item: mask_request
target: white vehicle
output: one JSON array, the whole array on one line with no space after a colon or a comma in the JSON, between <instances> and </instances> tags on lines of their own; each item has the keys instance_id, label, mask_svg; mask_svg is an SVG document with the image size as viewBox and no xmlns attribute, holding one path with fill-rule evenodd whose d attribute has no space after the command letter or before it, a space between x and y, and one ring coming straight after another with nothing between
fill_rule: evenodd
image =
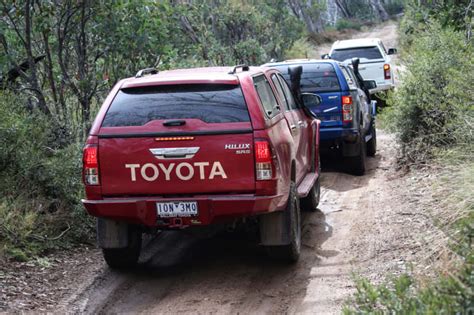
<instances>
[{"instance_id":1,"label":"white vehicle","mask_svg":"<svg viewBox=\"0 0 474 315\"><path fill-rule=\"evenodd\" d=\"M394 81L393 68L390 55L396 54L397 52L396 48L391 48L387 51L381 40L377 38L366 38L364 39L341 40L335 42L332 46L330 52L326 57L345 63L350 62L352 58L359 58L360 62L359 70L364 80L372 80L376 81L377 87L369 92L372 94L394 88Z\"/></svg>"}]
</instances>

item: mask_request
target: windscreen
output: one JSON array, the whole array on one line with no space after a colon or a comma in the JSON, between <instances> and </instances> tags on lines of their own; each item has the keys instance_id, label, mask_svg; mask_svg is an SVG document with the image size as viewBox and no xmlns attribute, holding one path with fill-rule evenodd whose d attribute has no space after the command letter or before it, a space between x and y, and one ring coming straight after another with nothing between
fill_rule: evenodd
<instances>
[{"instance_id":1,"label":"windscreen","mask_svg":"<svg viewBox=\"0 0 474 315\"><path fill-rule=\"evenodd\" d=\"M118 93L112 103L104 119L102 127L137 126L141 126L153 120L180 119L199 119L207 123L249 122L250 120L246 104L240 86L225 84L191 84L187 85L168 85L122 89Z\"/></svg>"},{"instance_id":2,"label":"windscreen","mask_svg":"<svg viewBox=\"0 0 474 315\"><path fill-rule=\"evenodd\" d=\"M303 71L300 84L302 92L329 92L340 91L339 81L334 68L332 64L326 63L314 63L312 64L301 64ZM283 65L277 65L271 67L277 68L282 74L285 79L289 85L291 85L290 78L288 71L289 64Z\"/></svg>"},{"instance_id":3,"label":"windscreen","mask_svg":"<svg viewBox=\"0 0 474 315\"><path fill-rule=\"evenodd\" d=\"M331 54L332 59L340 61L344 61L353 58L365 59L369 60L380 59L384 59L378 47L374 46L372 47L363 47L344 49L340 49L334 50Z\"/></svg>"}]
</instances>

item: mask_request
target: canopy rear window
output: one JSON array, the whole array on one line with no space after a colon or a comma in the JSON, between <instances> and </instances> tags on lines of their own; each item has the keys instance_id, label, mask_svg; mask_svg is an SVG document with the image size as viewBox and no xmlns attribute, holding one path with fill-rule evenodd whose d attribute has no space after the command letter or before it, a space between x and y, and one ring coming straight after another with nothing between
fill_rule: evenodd
<instances>
[{"instance_id":1,"label":"canopy rear window","mask_svg":"<svg viewBox=\"0 0 474 315\"><path fill-rule=\"evenodd\" d=\"M366 60L384 59L379 49L376 45L372 47L363 47L344 49L338 49L333 51L331 55L332 59L340 61L344 61L353 58L368 59Z\"/></svg>"},{"instance_id":2,"label":"canopy rear window","mask_svg":"<svg viewBox=\"0 0 474 315\"><path fill-rule=\"evenodd\" d=\"M340 86L339 81L334 68L332 64L326 63L315 63L311 64L301 64L303 68L303 71L301 79L301 88L302 92L329 92L340 91ZM289 64L272 66L281 71L283 76L289 85L291 85L290 78L288 72Z\"/></svg>"},{"instance_id":3,"label":"canopy rear window","mask_svg":"<svg viewBox=\"0 0 474 315\"><path fill-rule=\"evenodd\" d=\"M249 122L250 120L246 104L240 86L225 84L192 84L188 85L168 85L123 89L119 91L112 103L102 123L102 127L137 126L141 126L153 120L182 119L199 119L207 123Z\"/></svg>"}]
</instances>

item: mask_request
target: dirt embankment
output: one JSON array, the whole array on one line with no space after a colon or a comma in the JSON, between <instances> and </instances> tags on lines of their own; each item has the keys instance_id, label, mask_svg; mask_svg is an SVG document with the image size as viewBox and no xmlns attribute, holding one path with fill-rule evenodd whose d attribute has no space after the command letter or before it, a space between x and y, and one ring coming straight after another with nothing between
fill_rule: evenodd
<instances>
[{"instance_id":1,"label":"dirt embankment","mask_svg":"<svg viewBox=\"0 0 474 315\"><path fill-rule=\"evenodd\" d=\"M48 258L48 264L41 262L27 266L19 264L4 266L0 270L0 311L23 310L84 313L244 313L284 313L333 314L340 313L344 302L354 290L351 272L360 273L374 280L381 280L387 272L394 274L404 272L408 262L419 263L424 244L421 232L432 227L429 218L417 212L417 192L413 191L410 177L399 175L395 169L395 139L390 135L378 130L378 152L374 158L368 158L368 170L366 175L358 177L343 173L339 160L324 161L322 179L322 197L318 212L304 212L303 244L302 257L296 265L287 266L271 262L256 244L254 239L244 232L223 234L207 239L198 239L179 232L164 232L159 234L146 245L138 270L126 273L113 272L106 267L97 249L85 248ZM387 24L364 36L380 37L384 40L396 39L395 25Z\"/></svg>"}]
</instances>

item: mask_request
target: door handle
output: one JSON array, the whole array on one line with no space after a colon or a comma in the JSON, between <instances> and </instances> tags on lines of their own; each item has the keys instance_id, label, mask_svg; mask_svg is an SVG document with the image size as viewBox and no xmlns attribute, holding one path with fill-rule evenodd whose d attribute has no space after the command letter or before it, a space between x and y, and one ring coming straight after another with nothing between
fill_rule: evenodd
<instances>
[{"instance_id":1,"label":"door handle","mask_svg":"<svg viewBox=\"0 0 474 315\"><path fill-rule=\"evenodd\" d=\"M298 125L300 126L304 126L304 122L302 121L298 121Z\"/></svg>"},{"instance_id":2,"label":"door handle","mask_svg":"<svg viewBox=\"0 0 474 315\"><path fill-rule=\"evenodd\" d=\"M291 130L295 130L296 129L296 125L292 124L291 126L290 124L290 128Z\"/></svg>"}]
</instances>

